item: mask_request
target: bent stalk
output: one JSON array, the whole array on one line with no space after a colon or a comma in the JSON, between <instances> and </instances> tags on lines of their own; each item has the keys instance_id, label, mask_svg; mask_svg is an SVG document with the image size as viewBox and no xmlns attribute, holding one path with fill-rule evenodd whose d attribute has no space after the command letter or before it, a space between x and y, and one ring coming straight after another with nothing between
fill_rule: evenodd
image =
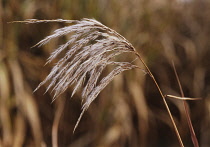
<instances>
[{"instance_id":1,"label":"bent stalk","mask_svg":"<svg viewBox=\"0 0 210 147\"><path fill-rule=\"evenodd\" d=\"M150 70L144 61L141 57L139 53L137 52L135 53L141 62L142 62L146 69L146 71L152 79L155 84L155 85L157 88L163 100L165 106L169 115L175 130L177 137L179 141L180 146L183 147L184 147L184 144L183 143L177 127L174 120L168 105L162 91L159 86L155 78Z\"/></svg>"}]
</instances>

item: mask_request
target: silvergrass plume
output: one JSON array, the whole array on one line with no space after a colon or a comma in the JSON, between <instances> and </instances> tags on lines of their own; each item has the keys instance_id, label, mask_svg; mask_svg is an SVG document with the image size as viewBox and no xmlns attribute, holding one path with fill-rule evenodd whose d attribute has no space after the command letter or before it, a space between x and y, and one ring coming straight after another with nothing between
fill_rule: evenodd
<instances>
[{"instance_id":1,"label":"silvergrass plume","mask_svg":"<svg viewBox=\"0 0 210 147\"><path fill-rule=\"evenodd\" d=\"M74 130L76 129L84 113L99 94L113 79L117 75L124 71L139 67L128 62L117 62L113 61L114 57L123 53L134 53L143 64L145 68L144 72L148 74L152 79L156 86L162 98L167 110L173 125L180 144L180 146L184 146L173 118L164 96L152 73L137 51L135 49L126 39L115 31L109 28L97 21L93 19L82 19L81 21L75 20L64 20L60 19L54 20L42 20L30 19L32 20L20 21L15 22L32 23L64 22L70 24L70 26L65 27L55 30L53 34L48 36L36 44L35 46L41 46L47 43L53 39L63 36L68 34L71 35L68 41L64 44L58 47L51 55L48 59L47 63L49 63L53 60L62 52L66 50L65 56L58 61L44 81L39 84L35 91L39 88L44 84L48 82L50 83L47 88L46 93L50 88L54 93L53 101L61 94L70 86L74 86L74 90L72 91L72 97L78 89L83 85L82 100L83 102L82 111L76 124ZM106 66L111 64L116 66L109 74L99 81L99 77Z\"/></svg>"},{"instance_id":2,"label":"silvergrass plume","mask_svg":"<svg viewBox=\"0 0 210 147\"><path fill-rule=\"evenodd\" d=\"M50 88L54 93L53 101L61 94L70 86L74 86L74 90L72 91L72 97L78 89L84 86L82 93L82 100L83 102L82 111L78 120L75 126L74 131L77 127L84 113L99 94L113 79L117 75L124 71L139 67L128 62L117 62L113 61L114 57L123 53L136 53L134 47L122 36L115 31L109 28L97 21L93 19L82 19L81 21L73 20L36 20L35 19L31 20L21 21L27 23L31 23L64 22L72 24L66 27L55 30L53 34L48 36L36 44L35 46L41 46L47 43L53 39L59 37L69 34L72 34L67 42L56 49L55 50L48 59L46 63L49 63L58 56L61 52L66 51L65 56L58 61L44 81L40 83L34 91L40 88L40 86L48 82L50 83L47 88L46 93ZM99 77L107 65L115 65L115 67L109 74L99 81Z\"/></svg>"}]
</instances>

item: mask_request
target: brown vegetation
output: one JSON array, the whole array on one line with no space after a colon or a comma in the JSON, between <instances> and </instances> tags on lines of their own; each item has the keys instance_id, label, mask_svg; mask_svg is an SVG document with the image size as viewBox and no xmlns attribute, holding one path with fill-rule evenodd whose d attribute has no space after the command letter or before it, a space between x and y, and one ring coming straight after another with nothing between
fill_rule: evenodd
<instances>
[{"instance_id":1,"label":"brown vegetation","mask_svg":"<svg viewBox=\"0 0 210 147\"><path fill-rule=\"evenodd\" d=\"M202 97L203 101L188 102L191 112L191 117L200 146L206 146L210 145L209 138L210 129L208 125L210 121L209 116L210 109L209 92L209 66L210 44L209 39L210 29L209 14L210 6L209 2L198 2L196 1L187 3L150 1L141 1L114 0L109 2L92 0L84 1L39 1L35 2L27 1L21 2L17 0L11 0L9 1L1 1L0 9L1 17L0 28L0 119L0 145L5 146L45 146L43 145L51 146L52 134L58 134L58 146L177 146L178 144L170 119L163 105L163 103L152 81L139 70L132 70L120 75L116 76L113 80L102 92L99 97L91 106L80 123L81 123L74 135L72 133L75 124L80 113L80 100L75 97L81 97L78 91L73 97L76 99L69 100L74 89L70 88L50 105L53 95L48 91L44 96L43 93L48 88L42 87L34 93L32 92L37 86L48 74L51 68L55 65L56 61L52 61L52 63L43 67L46 59L54 49L67 40L69 36L63 37L48 44L43 47L28 49L52 31L59 28L64 27L65 23L27 25L19 24L7 24L7 22L32 18L41 19L52 19L61 18L66 19L95 18L119 32L129 40L141 54L156 78L164 94L179 96L179 92L176 77L170 64L173 59L186 97ZM189 129L187 129L187 122L182 101L174 99L167 99L179 131L185 145L192 146ZM120 56L117 60L121 61L125 60L130 62L133 61L133 55ZM114 67L109 67L101 74L105 77ZM135 64L140 63L134 60Z\"/></svg>"}]
</instances>

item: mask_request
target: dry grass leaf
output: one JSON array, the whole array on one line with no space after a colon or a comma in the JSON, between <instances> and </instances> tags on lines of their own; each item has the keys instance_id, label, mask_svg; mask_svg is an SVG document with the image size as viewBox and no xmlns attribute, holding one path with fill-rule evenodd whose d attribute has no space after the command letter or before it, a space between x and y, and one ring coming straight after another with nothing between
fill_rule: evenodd
<instances>
[{"instance_id":1,"label":"dry grass leaf","mask_svg":"<svg viewBox=\"0 0 210 147\"><path fill-rule=\"evenodd\" d=\"M45 144L43 140L43 136L41 127L40 123L39 114L37 110L37 106L34 99L31 95L30 90L24 82L23 78L23 74L17 60L11 60L13 61L9 61L10 70L11 70L14 87L15 94L17 98L17 103L19 108L23 113L26 117L29 123L32 130L33 135L35 144L35 146L40 147L41 145L41 147L45 146ZM24 131L24 129L21 130Z\"/></svg>"}]
</instances>

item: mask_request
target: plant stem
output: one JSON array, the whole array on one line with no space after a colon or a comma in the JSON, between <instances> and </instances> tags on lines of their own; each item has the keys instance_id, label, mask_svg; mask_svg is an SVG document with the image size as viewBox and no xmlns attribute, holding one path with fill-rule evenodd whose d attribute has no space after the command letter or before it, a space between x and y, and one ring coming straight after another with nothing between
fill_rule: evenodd
<instances>
[{"instance_id":1,"label":"plant stem","mask_svg":"<svg viewBox=\"0 0 210 147\"><path fill-rule=\"evenodd\" d=\"M159 86L155 78L146 64L143 60L138 52L135 52L135 53L138 57L141 62L142 62L145 67L147 72L148 72L149 76L151 77L157 88L163 100L165 106L167 110L173 125L178 139L181 147L184 147L184 144L183 143L180 135L174 120L168 105L162 91Z\"/></svg>"},{"instance_id":2,"label":"plant stem","mask_svg":"<svg viewBox=\"0 0 210 147\"><path fill-rule=\"evenodd\" d=\"M189 112L189 110L187 102L184 100L183 99L183 103L184 107L187 120L191 135L191 138L194 145L194 147L199 147L198 141L195 133L194 130L191 120ZM184 93L182 89L181 83L179 79L179 77L176 70L174 63L172 61L173 67L177 81L179 86L180 92L182 97L184 97Z\"/></svg>"}]
</instances>

